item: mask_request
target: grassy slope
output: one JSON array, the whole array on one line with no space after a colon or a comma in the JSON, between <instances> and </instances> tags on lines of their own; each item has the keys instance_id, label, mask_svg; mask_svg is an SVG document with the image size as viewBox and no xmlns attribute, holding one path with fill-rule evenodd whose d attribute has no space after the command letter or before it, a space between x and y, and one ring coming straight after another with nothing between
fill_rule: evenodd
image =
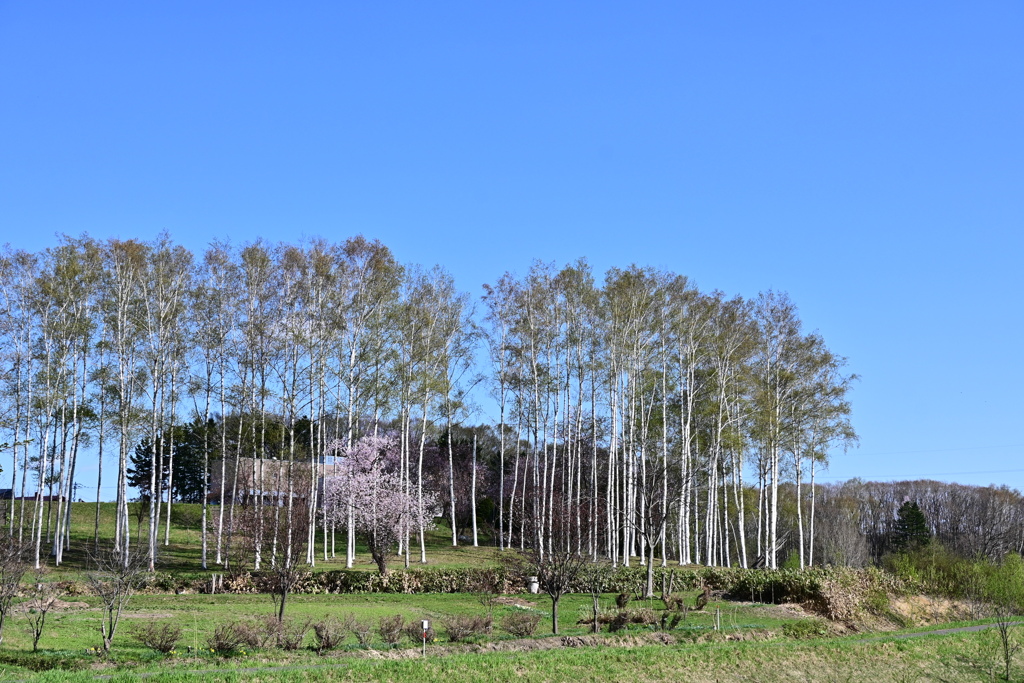
<instances>
[{"instance_id":1,"label":"grassy slope","mask_svg":"<svg viewBox=\"0 0 1024 683\"><path fill-rule=\"evenodd\" d=\"M162 659L131 641L131 624L151 619L173 619L185 629L182 645L203 642L216 625L247 615L266 615L273 609L267 595L141 595L134 598L115 646L114 659L141 671L207 667L226 669L224 673L203 678L216 681L418 680L591 680L606 679L653 680L980 680L998 671L995 632L918 639L913 641L860 643L844 640L798 643L783 641L619 648L582 648L537 652L446 655L405 661L380 661L348 656L336 669L313 668L326 662L308 650L293 654L272 650L228 660L210 657L192 661ZM368 619L401 612L408 619L431 618L437 625L445 614L482 613L484 609L472 595L364 595L332 596L302 595L290 598L288 615L299 620L351 612ZM96 599L82 598L89 607L53 613L40 646L53 655L81 659L85 651L99 644ZM162 551L161 570L199 574L200 538L195 522L199 506L176 506L184 513L172 527L171 544ZM493 548L451 548L445 528L432 534L427 552L430 566L452 567L485 566L494 562ZM72 542L65 566L55 574L76 574L84 565L93 537L94 504L73 504ZM722 604L725 625L778 629L786 619L766 608ZM560 610L560 626L564 634L582 634L586 630L575 623L590 598L567 595ZM0 651L25 652L31 647L20 615L15 615L6 628ZM113 524L113 504L101 505L101 536L108 541ZM550 633L549 602L541 595L535 607L545 615L537 633ZM296 665L299 670L239 673L238 667ZM23 667L1 665L0 680L31 676ZM40 675L42 680L89 680L82 674L53 672ZM692 613L687 628L706 629L711 617ZM362 547L356 568L367 571L376 570ZM318 570L343 568L342 558L318 563ZM198 680L195 675L170 673L155 680ZM496 622L511 608L499 606L495 611ZM350 656L357 647L351 641L345 645ZM402 566L396 557L391 566Z\"/></svg>"},{"instance_id":2,"label":"grassy slope","mask_svg":"<svg viewBox=\"0 0 1024 683\"><path fill-rule=\"evenodd\" d=\"M169 545L163 546L165 520L161 522L159 570L168 572L201 573L201 536L200 531L201 505L176 504L172 507L173 517ZM487 566L494 564L494 547L451 547L449 530L442 526L428 534L427 565L437 567L464 567ZM73 573L85 567L88 561L88 554L94 544L96 503L72 503L71 543L65 552L65 563L58 573ZM344 533L338 533L335 538L336 557L324 560L323 534L317 536L317 564L314 571L344 568ZM113 538L115 503L101 503L100 508L100 543L110 544ZM364 544L358 543L356 570L377 571ZM210 506L209 563L213 566L215 536L213 532L219 513L219 506ZM140 527L136 515L136 505L132 504L130 514L132 539L138 539ZM418 548L414 548L411 567L419 566ZM403 566L402 558L394 557L390 564L394 568ZM142 534L147 532L148 516L141 524ZM25 513L27 517L31 515L32 505L30 501Z\"/></svg>"}]
</instances>

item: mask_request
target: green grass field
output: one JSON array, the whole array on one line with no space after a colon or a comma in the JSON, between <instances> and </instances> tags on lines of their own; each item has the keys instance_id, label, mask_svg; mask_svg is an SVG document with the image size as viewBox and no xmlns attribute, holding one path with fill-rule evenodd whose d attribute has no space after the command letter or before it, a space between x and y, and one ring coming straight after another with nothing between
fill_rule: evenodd
<instances>
[{"instance_id":1,"label":"green grass field","mask_svg":"<svg viewBox=\"0 0 1024 683\"><path fill-rule=\"evenodd\" d=\"M659 632L654 625L634 624L612 635L605 630L594 647L587 624L577 623L589 615L591 601L588 595L565 595L560 606L559 631L573 644L551 637L550 602L546 595L522 595L493 606L494 633L457 644L448 643L443 623L451 615L485 615L489 608L473 594L398 594L290 595L285 617L296 624L349 615L376 623L382 617L401 614L407 622L430 619L439 635L423 660L416 643L406 640L392 649L376 633L369 645L360 645L350 633L340 648L320 657L314 650L312 633L307 633L301 649L242 648L228 655L211 654L206 644L217 627L241 620L262 620L275 612L270 596L259 594L142 594L136 595L128 605L109 657L99 656L101 614L97 597L62 597L66 604L50 613L38 654L32 652L25 614L16 610L9 618L0 647L0 680L87 681L103 675L116 680L193 681L199 680L247 682L366 680L421 681L563 680L702 681L911 681L928 680L961 681L995 680L1001 672L996 631L867 641L862 636L794 640L783 635L788 625L808 622L806 614L779 606L714 600L701 612L692 611L671 631ZM162 546L158 570L191 577L200 576L199 506L178 505L169 545ZM94 504L73 505L72 543L64 566L50 572L50 579L81 580L93 542ZM429 566L446 568L491 566L498 560L494 548L451 547L446 528L431 533L428 549ZM131 636L137 625L173 622L183 630L176 653L164 656L142 645ZM519 640L500 629L503 616L527 610L541 617L535 637ZM108 541L113 524L114 504L101 506L102 539ZM343 569L344 558L324 560L321 545L316 570ZM364 547L359 547L357 570L377 571ZM630 603L633 608L647 607L659 614L664 607L660 600ZM602 596L602 609L612 609L615 595ZM713 631L713 615L719 611L721 631ZM390 565L397 570L403 563L397 556ZM342 551L344 539L339 533L336 548ZM211 563L208 573L224 571Z\"/></svg>"},{"instance_id":2,"label":"green grass field","mask_svg":"<svg viewBox=\"0 0 1024 683\"><path fill-rule=\"evenodd\" d=\"M97 597L67 598L67 604L51 613L38 653L31 653L31 640L23 615L16 610L6 627L0 657L5 676L30 673L36 662L45 660L61 667L147 671L217 667L276 666L315 666L326 661L314 651L312 633L307 633L302 649L287 652L276 648L242 649L224 657L210 653L206 645L216 626L247 618L264 619L275 611L269 596L257 594L173 595L135 595L127 608L110 656L102 661L94 652L101 645L99 630L101 614ZM348 594L344 595L297 595L290 597L285 618L297 623L350 614L376 624L381 617L402 614L407 622L430 619L439 636L431 651L446 656L468 645L448 643L443 621L450 615L484 616L489 608L474 594L424 594L418 595ZM781 631L782 625L802 619L776 606L712 602L701 612L691 611L672 632L672 638L688 641L727 635L738 638ZM502 631L500 624L506 614L531 610L542 618L533 640L540 642L551 635L550 600L545 596L515 596L515 605L504 603L490 606L495 625L492 635L470 638L470 644L485 648L520 640ZM174 623L183 629L177 655L161 655L140 644L131 636L134 626L153 623ZM578 622L590 616L591 600L589 595L566 595L560 603L560 636L586 636L590 626ZM351 634L340 648L329 656L360 660L371 650L386 657L415 648L417 644L406 639L397 649L389 648L377 634L368 647L359 645ZM646 637L656 631L653 625L633 625L615 634L614 638ZM630 603L633 608L663 609L660 599ZM714 611L720 610L721 633L713 633ZM613 608L615 595L601 597L602 608Z\"/></svg>"},{"instance_id":3,"label":"green grass field","mask_svg":"<svg viewBox=\"0 0 1024 683\"><path fill-rule=\"evenodd\" d=\"M134 642L129 635L133 625L152 621L172 621L183 629L182 647L203 645L216 626L244 617L265 617L274 613L274 606L269 596L263 594L169 595L140 594L132 598L125 612L116 645L116 656L125 659L147 658L147 650ZM440 641L446 640L441 622L448 615L485 615L489 610L475 594L346 594L341 595L293 595L288 598L286 617L297 621L312 620L351 613L361 619L377 621L382 617L401 613L408 620L429 619L436 625ZM91 595L64 599L69 606L52 611L40 647L50 651L84 651L99 645L99 600ZM676 628L677 632L705 633L712 630L715 609L719 609L723 633L755 629L779 629L785 624L802 619L774 606L712 602L702 612L691 611ZM559 617L560 635L580 635L588 633L589 626L576 623L589 617L591 605L590 595L565 595L560 604ZM497 624L505 614L527 610L542 616L536 636L551 635L550 598L542 595L515 596L520 605L498 604L490 608ZM5 631L1 650L31 650L31 640L17 612ZM661 599L631 602L631 608L664 609ZM614 605L614 594L601 597L602 608L611 609ZM511 638L496 627L492 639ZM633 625L631 631L649 632L653 627ZM354 639L350 638L345 645L358 649ZM385 647L377 638L371 647Z\"/></svg>"}]
</instances>

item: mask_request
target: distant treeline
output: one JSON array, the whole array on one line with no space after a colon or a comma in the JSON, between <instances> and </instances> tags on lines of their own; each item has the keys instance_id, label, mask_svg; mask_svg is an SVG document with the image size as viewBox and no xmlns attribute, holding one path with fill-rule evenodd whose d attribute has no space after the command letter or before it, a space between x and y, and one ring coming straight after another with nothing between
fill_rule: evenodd
<instances>
[{"instance_id":1,"label":"distant treeline","mask_svg":"<svg viewBox=\"0 0 1024 683\"><path fill-rule=\"evenodd\" d=\"M923 480L886 483L862 481L855 479L840 484L820 486L817 495L820 506L819 517L822 528L820 535L822 558L831 563L860 566L879 561L887 554L900 549L897 540L897 513L905 502L915 503L923 515L929 538L951 552L966 558L987 558L995 560L1010 552L1024 553L1024 498L1019 491L1002 486L983 487Z\"/></svg>"}]
</instances>

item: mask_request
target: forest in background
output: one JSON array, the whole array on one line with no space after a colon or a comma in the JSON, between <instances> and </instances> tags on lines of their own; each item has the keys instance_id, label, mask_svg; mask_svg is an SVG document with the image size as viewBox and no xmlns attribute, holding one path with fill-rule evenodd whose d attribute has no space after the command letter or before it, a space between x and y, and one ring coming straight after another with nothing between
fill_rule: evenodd
<instances>
[{"instance_id":1,"label":"forest in background","mask_svg":"<svg viewBox=\"0 0 1024 683\"><path fill-rule=\"evenodd\" d=\"M79 457L97 458L96 542L103 482L116 482L115 548L143 550L151 566L170 533L172 507L183 500L202 504L202 567L227 565L240 546L254 568L317 562L341 553L352 566L358 533L372 540L388 528L387 543L410 563L427 562L426 529L438 520L450 529L452 545L481 543L610 559L614 563L768 566L832 563L863 565L891 550L897 508L910 499L920 503L932 534L966 555L996 555L1021 548L1021 498L1016 491L925 482L821 484L815 480L830 456L856 443L848 394L855 377L818 334L805 331L795 306L784 293L767 291L751 299L701 291L683 275L637 266L609 270L600 282L584 260L563 267L535 262L523 276L504 274L475 297L459 290L443 267L400 266L386 246L359 236L340 243L213 245L195 255L163 234L152 242L63 237L60 246L35 254L7 248L0 259L0 427L6 432L2 465L14 495L5 507L8 532L32 544L37 566L48 553L60 565L68 540ZM357 473L345 464L371 442L379 457ZM386 521L375 503L385 490L401 509ZM128 505L135 497L145 505L145 524L131 524ZM474 426L484 401L497 413L492 423ZM361 477L371 488L364 505L350 483ZM363 506L374 508L368 525Z\"/></svg>"}]
</instances>

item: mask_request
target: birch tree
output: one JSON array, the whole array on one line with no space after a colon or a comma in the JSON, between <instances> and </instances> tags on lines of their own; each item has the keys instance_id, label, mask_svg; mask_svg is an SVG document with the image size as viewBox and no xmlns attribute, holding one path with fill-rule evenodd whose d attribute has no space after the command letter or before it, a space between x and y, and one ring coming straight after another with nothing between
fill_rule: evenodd
<instances>
[{"instance_id":1,"label":"birch tree","mask_svg":"<svg viewBox=\"0 0 1024 683\"><path fill-rule=\"evenodd\" d=\"M781 478L781 459L784 446L784 418L786 406L795 388L795 365L800 335L800 322L795 308L787 295L771 291L759 295L754 306L754 314L758 327L759 342L756 361L757 393L757 432L763 467L767 480L767 517L765 547L766 563L771 568L777 568L779 547L778 528L779 504L778 491Z\"/></svg>"},{"instance_id":2,"label":"birch tree","mask_svg":"<svg viewBox=\"0 0 1024 683\"><path fill-rule=\"evenodd\" d=\"M146 249L145 274L140 279L142 303L144 309L143 328L145 343L144 357L150 406L150 437L152 445L151 478L149 497L148 568L150 572L155 571L162 492L159 487L157 475L164 453L157 448L160 433L174 424L176 409L172 387L173 380L183 359L181 335L186 332L184 310L185 296L191 286L192 254L182 247L172 244L168 236L163 234L151 248Z\"/></svg>"},{"instance_id":3,"label":"birch tree","mask_svg":"<svg viewBox=\"0 0 1024 683\"><path fill-rule=\"evenodd\" d=\"M129 450L137 438L139 426L139 411L138 400L142 386L142 369L140 365L142 326L144 315L141 281L145 273L146 248L141 242L112 240L105 245L103 256L104 275L103 287L104 315L106 319L103 329L108 336L106 343L116 363L116 383L113 388L119 449L114 552L119 552L127 559L130 545L128 516L127 473Z\"/></svg>"}]
</instances>

